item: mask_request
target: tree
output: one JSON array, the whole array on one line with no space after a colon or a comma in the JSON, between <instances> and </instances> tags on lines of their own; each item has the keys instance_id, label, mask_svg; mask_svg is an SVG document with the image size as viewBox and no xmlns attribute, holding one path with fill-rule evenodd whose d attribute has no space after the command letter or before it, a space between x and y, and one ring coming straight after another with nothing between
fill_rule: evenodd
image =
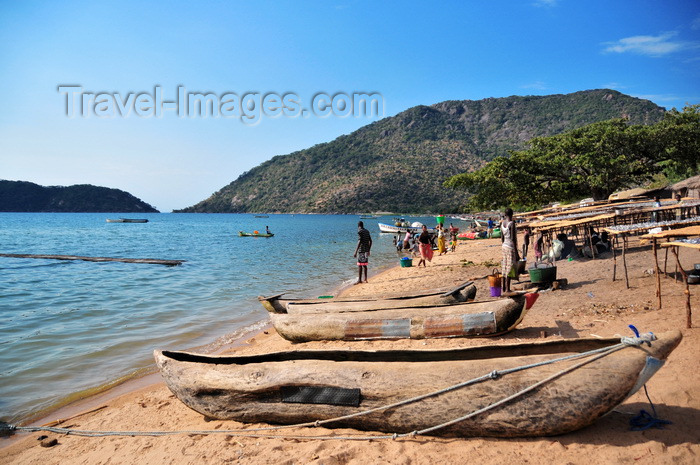
<instances>
[{"instance_id":1,"label":"tree","mask_svg":"<svg viewBox=\"0 0 700 465\"><path fill-rule=\"evenodd\" d=\"M659 169L657 165L662 159L658 141L653 137L648 126L629 125L625 119L614 119L592 124L560 135L534 138L529 142L530 148L522 151L512 151L509 157L499 157L478 171L458 175L451 178L444 184L448 187L467 190L473 193L469 207L479 209L509 206L531 207L554 201L569 201L590 196L597 200L604 199L617 190L650 180Z\"/></svg>"},{"instance_id":2,"label":"tree","mask_svg":"<svg viewBox=\"0 0 700 465\"><path fill-rule=\"evenodd\" d=\"M658 141L663 151L661 165L664 169L664 173L669 180L678 181L697 174L700 170L700 104L686 106L681 113L675 109L666 113L664 119L652 127L652 136Z\"/></svg>"}]
</instances>

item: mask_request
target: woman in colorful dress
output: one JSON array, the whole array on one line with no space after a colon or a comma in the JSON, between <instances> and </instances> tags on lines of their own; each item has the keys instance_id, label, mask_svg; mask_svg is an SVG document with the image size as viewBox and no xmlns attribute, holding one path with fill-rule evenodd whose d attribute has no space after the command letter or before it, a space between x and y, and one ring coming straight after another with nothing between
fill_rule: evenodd
<instances>
[{"instance_id":1,"label":"woman in colorful dress","mask_svg":"<svg viewBox=\"0 0 700 465\"><path fill-rule=\"evenodd\" d=\"M422 227L422 232L418 239L419 240L420 260L417 266L423 265L425 268L426 264L426 261L431 262L433 255L432 245L430 239L430 235L425 224Z\"/></svg>"},{"instance_id":2,"label":"woman in colorful dress","mask_svg":"<svg viewBox=\"0 0 700 465\"><path fill-rule=\"evenodd\" d=\"M505 278L503 281L503 291L510 292L511 280L518 271L513 271L519 259L517 248L517 234L515 222L513 220L513 209L507 208L505 212L505 217L501 224L502 256L502 273Z\"/></svg>"},{"instance_id":3,"label":"woman in colorful dress","mask_svg":"<svg viewBox=\"0 0 700 465\"><path fill-rule=\"evenodd\" d=\"M447 253L446 242L445 232L442 225L438 224L437 229L437 243L438 247L439 255L445 254Z\"/></svg>"}]
</instances>

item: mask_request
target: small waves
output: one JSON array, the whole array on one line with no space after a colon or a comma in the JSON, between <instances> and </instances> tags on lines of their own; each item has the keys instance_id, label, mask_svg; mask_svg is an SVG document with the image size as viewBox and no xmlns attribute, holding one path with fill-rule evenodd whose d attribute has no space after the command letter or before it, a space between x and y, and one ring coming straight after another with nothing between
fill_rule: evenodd
<instances>
[{"instance_id":1,"label":"small waves","mask_svg":"<svg viewBox=\"0 0 700 465\"><path fill-rule=\"evenodd\" d=\"M0 242L10 248L1 252L174 259L187 260L179 267L138 264L0 258L0 398L3 402L2 419L17 422L41 411L153 368L152 351L157 348L216 352L231 345L242 336L265 326L269 317L255 297L282 292L298 296L323 295L354 281L357 270L352 254L357 242L357 216L271 215L262 222L250 215L151 214L147 224L109 224L101 214L1 214ZM375 270L396 261L390 237L380 237L371 219L365 223L375 239L372 265ZM262 230L267 224L276 236L265 240L238 237L237 231Z\"/></svg>"}]
</instances>

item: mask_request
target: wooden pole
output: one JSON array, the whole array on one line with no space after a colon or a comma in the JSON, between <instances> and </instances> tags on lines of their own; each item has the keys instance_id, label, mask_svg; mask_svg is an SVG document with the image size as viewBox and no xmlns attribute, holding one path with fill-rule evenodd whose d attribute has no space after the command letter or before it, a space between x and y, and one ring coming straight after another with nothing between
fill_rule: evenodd
<instances>
[{"instance_id":1,"label":"wooden pole","mask_svg":"<svg viewBox=\"0 0 700 465\"><path fill-rule=\"evenodd\" d=\"M616 251L617 235L614 235L611 245L613 256L613 276L612 281L614 282L616 279L616 274L617 262Z\"/></svg>"},{"instance_id":2,"label":"wooden pole","mask_svg":"<svg viewBox=\"0 0 700 465\"><path fill-rule=\"evenodd\" d=\"M122 258L100 257L72 256L74 255L46 255L24 254L10 254L0 253L0 257L18 258L41 259L70 260L78 260L94 262L117 262L134 263L157 264L169 266L174 266L182 264L185 260L166 260L145 258L145 259Z\"/></svg>"},{"instance_id":3,"label":"wooden pole","mask_svg":"<svg viewBox=\"0 0 700 465\"><path fill-rule=\"evenodd\" d=\"M656 295L658 298L658 308L661 309L662 307L661 291L660 278L660 271L658 263L657 248L657 241L655 237L654 237L652 242L653 246L653 254L655 262L655 266L656 284L657 284L656 291Z\"/></svg>"},{"instance_id":4,"label":"wooden pole","mask_svg":"<svg viewBox=\"0 0 700 465\"><path fill-rule=\"evenodd\" d=\"M623 249L622 253L623 265L625 276L626 288L629 289L629 282L627 269L626 260L626 254L627 240L626 235L622 235L623 245Z\"/></svg>"},{"instance_id":5,"label":"wooden pole","mask_svg":"<svg viewBox=\"0 0 700 465\"><path fill-rule=\"evenodd\" d=\"M690 294L688 281L688 277L681 265L680 262L677 249L679 247L672 247L676 259L677 265L680 270L685 282L686 306L686 327L691 329L692 325L692 312L690 302Z\"/></svg>"}]
</instances>

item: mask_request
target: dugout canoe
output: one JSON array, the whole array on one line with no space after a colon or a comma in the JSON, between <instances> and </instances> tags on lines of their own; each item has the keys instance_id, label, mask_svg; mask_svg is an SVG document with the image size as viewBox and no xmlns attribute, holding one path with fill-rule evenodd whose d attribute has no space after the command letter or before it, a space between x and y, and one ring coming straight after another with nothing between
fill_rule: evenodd
<instances>
[{"instance_id":1,"label":"dugout canoe","mask_svg":"<svg viewBox=\"0 0 700 465\"><path fill-rule=\"evenodd\" d=\"M463 437L474 436L513 437L546 436L571 432L591 424L617 406L647 382L682 339L679 330L660 334L647 346L641 341L654 339L651 333L640 338L592 339L573 339L509 345L495 345L445 350L319 351L304 350L244 356L207 356L184 352L154 351L154 357L167 386L187 406L209 418L249 423L298 424L313 422L332 428L352 428L390 433L412 433ZM579 357L562 360L566 355Z\"/></svg>"},{"instance_id":2,"label":"dugout canoe","mask_svg":"<svg viewBox=\"0 0 700 465\"><path fill-rule=\"evenodd\" d=\"M249 233L241 231L239 231L239 236L242 237L264 237L268 238L270 237L274 237L274 233Z\"/></svg>"},{"instance_id":3,"label":"dugout canoe","mask_svg":"<svg viewBox=\"0 0 700 465\"><path fill-rule=\"evenodd\" d=\"M289 304L293 304L296 311L322 312L325 307L327 311L336 311L341 307L347 310L354 308L361 311L374 304L374 308L392 308L410 306L432 306L447 305L474 300L476 293L476 287L471 280L450 289L442 289L430 290L420 293L387 295L379 296L365 296L325 299L313 299L281 298L285 293L268 296L259 296L258 299L266 310L272 313L288 313ZM338 307L334 306L339 303L343 303ZM355 302L357 305L348 305Z\"/></svg>"},{"instance_id":4,"label":"dugout canoe","mask_svg":"<svg viewBox=\"0 0 700 465\"><path fill-rule=\"evenodd\" d=\"M413 339L499 335L513 330L521 321L538 296L536 293L520 293L511 297L496 300L429 307L408 307L362 311L341 311L330 313L291 313L285 314L269 313L272 324L280 336L292 342L304 342L322 340L402 339Z\"/></svg>"}]
</instances>

